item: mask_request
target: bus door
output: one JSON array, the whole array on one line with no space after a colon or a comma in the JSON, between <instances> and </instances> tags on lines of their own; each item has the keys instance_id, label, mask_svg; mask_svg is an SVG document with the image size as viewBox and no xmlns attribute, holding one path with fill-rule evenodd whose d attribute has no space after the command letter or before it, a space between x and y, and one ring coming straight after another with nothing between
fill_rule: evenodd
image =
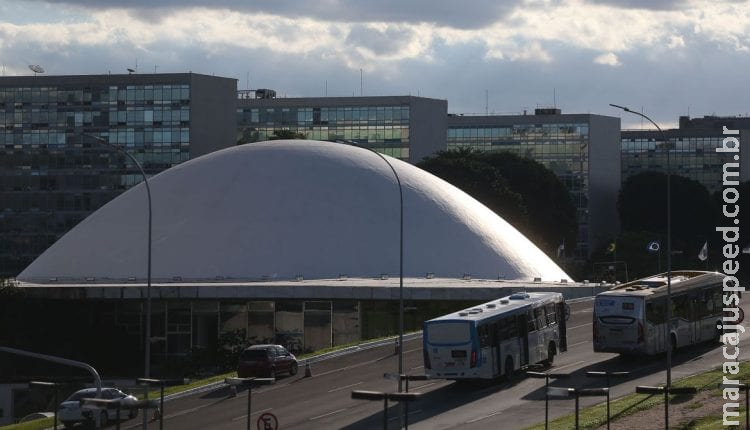
<instances>
[{"instance_id":1,"label":"bus door","mask_svg":"<svg viewBox=\"0 0 750 430\"><path fill-rule=\"evenodd\" d=\"M529 344L528 321L529 318L526 312L521 312L517 316L518 335L521 343L520 366L528 365L529 361Z\"/></svg>"},{"instance_id":2,"label":"bus door","mask_svg":"<svg viewBox=\"0 0 750 430\"><path fill-rule=\"evenodd\" d=\"M666 313L666 298L652 299L645 302L645 310L646 330L644 334L646 342L646 353L653 354L666 350L665 335Z\"/></svg>"},{"instance_id":3,"label":"bus door","mask_svg":"<svg viewBox=\"0 0 750 430\"><path fill-rule=\"evenodd\" d=\"M690 308L689 313L690 319L690 323L692 327L692 333L691 335L693 343L700 342L701 340L703 310L705 309L705 305L702 306L700 301L701 297L699 296L700 292L697 291L690 295Z\"/></svg>"},{"instance_id":4,"label":"bus door","mask_svg":"<svg viewBox=\"0 0 750 430\"><path fill-rule=\"evenodd\" d=\"M679 347L693 343L694 330L691 315L691 307L689 298L687 294L683 294L672 298L672 330L677 334L677 347Z\"/></svg>"},{"instance_id":5,"label":"bus door","mask_svg":"<svg viewBox=\"0 0 750 430\"><path fill-rule=\"evenodd\" d=\"M557 304L556 320L557 319L559 330L559 352L563 352L567 351L567 345L566 324L570 311L569 307L563 302Z\"/></svg>"}]
</instances>

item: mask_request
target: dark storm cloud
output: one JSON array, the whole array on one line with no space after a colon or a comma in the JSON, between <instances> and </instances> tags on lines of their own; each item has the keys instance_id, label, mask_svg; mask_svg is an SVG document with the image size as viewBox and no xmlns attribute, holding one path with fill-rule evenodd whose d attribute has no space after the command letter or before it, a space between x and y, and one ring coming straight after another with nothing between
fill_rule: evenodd
<instances>
[{"instance_id":1,"label":"dark storm cloud","mask_svg":"<svg viewBox=\"0 0 750 430\"><path fill-rule=\"evenodd\" d=\"M125 2L121 0L35 0L50 3L64 3L91 9L125 8L131 10L140 17L152 20L178 9L194 7L203 7L215 9L226 9L249 13L265 13L294 18L308 17L319 20L345 22L364 22L433 23L443 26L467 29L481 28L491 24L502 18L521 2L520 0L507 1L485 0L466 0L459 2L452 0L414 0L410 1L396 0L323 0L315 1L293 0L277 0L273 1L253 0L246 1L238 0L166 0L162 1L146 0L129 0Z\"/></svg>"}]
</instances>

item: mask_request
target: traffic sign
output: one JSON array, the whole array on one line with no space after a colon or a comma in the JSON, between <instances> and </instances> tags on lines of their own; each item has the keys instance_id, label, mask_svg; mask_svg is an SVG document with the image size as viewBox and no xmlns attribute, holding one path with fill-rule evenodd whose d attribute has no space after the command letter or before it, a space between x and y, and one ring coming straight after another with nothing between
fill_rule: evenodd
<instances>
[{"instance_id":1,"label":"traffic sign","mask_svg":"<svg viewBox=\"0 0 750 430\"><path fill-rule=\"evenodd\" d=\"M278 430L278 419L272 413L266 412L259 416L257 423L257 430Z\"/></svg>"}]
</instances>

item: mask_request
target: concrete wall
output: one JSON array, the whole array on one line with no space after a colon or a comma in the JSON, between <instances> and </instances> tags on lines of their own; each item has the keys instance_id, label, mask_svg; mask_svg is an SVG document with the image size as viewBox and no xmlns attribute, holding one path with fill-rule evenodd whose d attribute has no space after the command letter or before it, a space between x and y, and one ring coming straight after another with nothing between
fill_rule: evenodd
<instances>
[{"instance_id":1,"label":"concrete wall","mask_svg":"<svg viewBox=\"0 0 750 430\"><path fill-rule=\"evenodd\" d=\"M192 74L190 79L191 95L190 159L195 158L236 144L236 99L237 79L223 78L202 75Z\"/></svg>"},{"instance_id":2,"label":"concrete wall","mask_svg":"<svg viewBox=\"0 0 750 430\"><path fill-rule=\"evenodd\" d=\"M10 384L0 384L0 425L8 425L23 417L13 417L13 390L16 389L27 388L29 384L8 383Z\"/></svg>"},{"instance_id":3,"label":"concrete wall","mask_svg":"<svg viewBox=\"0 0 750 430\"><path fill-rule=\"evenodd\" d=\"M447 149L447 100L441 100L411 97L410 122L410 154L409 161L413 164L417 163L424 158L432 155L436 152Z\"/></svg>"},{"instance_id":4,"label":"concrete wall","mask_svg":"<svg viewBox=\"0 0 750 430\"><path fill-rule=\"evenodd\" d=\"M589 249L591 253L598 247L604 245L618 235L619 227L619 218L616 208L616 203L621 183L621 172L620 151L621 143L619 118L595 115L590 115L590 129L588 154L589 158Z\"/></svg>"}]
</instances>

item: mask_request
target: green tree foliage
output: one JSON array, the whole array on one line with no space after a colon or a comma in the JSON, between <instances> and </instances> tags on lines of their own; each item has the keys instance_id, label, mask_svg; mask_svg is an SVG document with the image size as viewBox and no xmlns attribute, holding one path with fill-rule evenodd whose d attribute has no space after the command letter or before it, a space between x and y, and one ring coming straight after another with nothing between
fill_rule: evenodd
<instances>
[{"instance_id":1,"label":"green tree foliage","mask_svg":"<svg viewBox=\"0 0 750 430\"><path fill-rule=\"evenodd\" d=\"M666 175L659 172L644 172L628 178L623 185L618 196L617 208L620 216L622 231L649 231L666 236L667 224L666 213L667 209L666 200ZM684 240L692 238L696 235L706 235L713 227L713 222L715 218L711 197L706 188L698 182L679 175L671 175L670 184L671 193L672 233L673 240Z\"/></svg>"},{"instance_id":2,"label":"green tree foliage","mask_svg":"<svg viewBox=\"0 0 750 430\"><path fill-rule=\"evenodd\" d=\"M23 295L23 291L18 287L16 282L12 280L8 279L4 279L0 278L0 299L14 298L19 298Z\"/></svg>"},{"instance_id":3,"label":"green tree foliage","mask_svg":"<svg viewBox=\"0 0 750 430\"><path fill-rule=\"evenodd\" d=\"M565 184L550 170L542 164L532 159L524 158L508 152L490 152L483 155L487 163L495 167L508 182L510 189L520 194L528 213L528 235L541 247L552 252L556 252L558 246L564 241L571 251L576 241L577 223L575 205Z\"/></svg>"},{"instance_id":4,"label":"green tree foliage","mask_svg":"<svg viewBox=\"0 0 750 430\"><path fill-rule=\"evenodd\" d=\"M302 139L306 139L306 136L302 133L290 130L283 129L281 130L274 130L272 135L269 138L269 140L285 140Z\"/></svg>"},{"instance_id":5,"label":"green tree foliage","mask_svg":"<svg viewBox=\"0 0 750 430\"><path fill-rule=\"evenodd\" d=\"M556 257L557 246L564 240L572 248L575 241L575 210L567 190L560 180L542 164L507 153L487 153L466 148L456 150L442 151L434 156L425 158L417 166L447 181L473 197L495 212L519 230L550 256Z\"/></svg>"},{"instance_id":6,"label":"green tree foliage","mask_svg":"<svg viewBox=\"0 0 750 430\"><path fill-rule=\"evenodd\" d=\"M644 172L628 178L623 185L618 196L617 207L620 217L622 233L618 239L617 260L626 260L631 268L631 278L655 273L658 268L653 264L647 264L644 259L654 260L659 257L648 253L646 247L650 241L659 240L661 248L661 271L666 271L667 234L666 175L659 172ZM713 242L712 238L716 219L716 208L715 201L704 186L698 182L679 175L670 175L671 211L672 269L709 269L708 264L698 260L697 256L705 241Z\"/></svg>"}]
</instances>

